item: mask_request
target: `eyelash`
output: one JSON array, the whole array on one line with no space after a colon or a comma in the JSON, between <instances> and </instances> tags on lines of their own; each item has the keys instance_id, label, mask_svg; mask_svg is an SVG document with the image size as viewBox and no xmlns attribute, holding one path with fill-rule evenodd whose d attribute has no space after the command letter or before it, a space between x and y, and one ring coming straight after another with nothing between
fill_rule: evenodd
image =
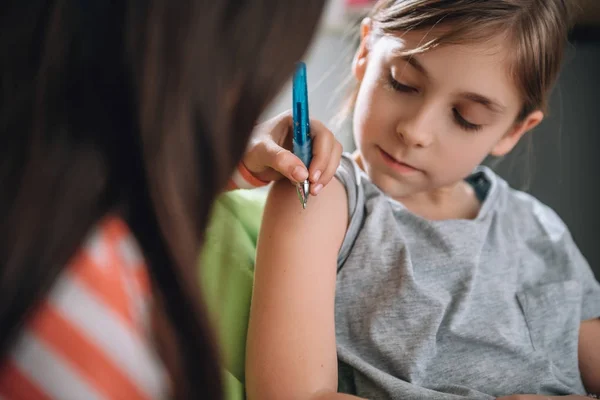
<instances>
[{"instance_id":1,"label":"eyelash","mask_svg":"<svg viewBox=\"0 0 600 400\"><path fill-rule=\"evenodd\" d=\"M456 108L453 108L452 112L456 123L463 129L467 131L478 131L482 129L482 125L473 124L468 121L460 114ZM389 81L391 87L395 90L399 92L406 93L419 93L418 89L402 84L390 76Z\"/></svg>"},{"instance_id":2,"label":"eyelash","mask_svg":"<svg viewBox=\"0 0 600 400\"><path fill-rule=\"evenodd\" d=\"M390 75L389 79L391 87L395 90L400 92L407 93L418 93L418 89L402 84L396 80Z\"/></svg>"},{"instance_id":3,"label":"eyelash","mask_svg":"<svg viewBox=\"0 0 600 400\"><path fill-rule=\"evenodd\" d=\"M460 127L467 131L474 131L472 132L478 131L482 129L482 125L479 125L471 123L463 118L456 108L453 108L453 115L455 120Z\"/></svg>"}]
</instances>

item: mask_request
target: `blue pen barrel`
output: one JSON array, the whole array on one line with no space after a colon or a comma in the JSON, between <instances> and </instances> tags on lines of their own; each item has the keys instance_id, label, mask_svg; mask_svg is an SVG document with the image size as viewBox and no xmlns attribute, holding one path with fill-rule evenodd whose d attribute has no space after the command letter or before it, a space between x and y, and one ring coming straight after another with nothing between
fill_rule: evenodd
<instances>
[{"instance_id":1,"label":"blue pen barrel","mask_svg":"<svg viewBox=\"0 0 600 400\"><path fill-rule=\"evenodd\" d=\"M301 145L295 141L293 143L293 150L294 154L300 158L303 162L307 168L309 167L312 159L312 147L310 141L305 142L304 145Z\"/></svg>"},{"instance_id":2,"label":"blue pen barrel","mask_svg":"<svg viewBox=\"0 0 600 400\"><path fill-rule=\"evenodd\" d=\"M308 106L307 80L306 77L306 65L300 61L297 66L293 81L293 119L294 123L293 150L294 154L300 158L308 169L312 159L312 142L310 134L310 122Z\"/></svg>"}]
</instances>

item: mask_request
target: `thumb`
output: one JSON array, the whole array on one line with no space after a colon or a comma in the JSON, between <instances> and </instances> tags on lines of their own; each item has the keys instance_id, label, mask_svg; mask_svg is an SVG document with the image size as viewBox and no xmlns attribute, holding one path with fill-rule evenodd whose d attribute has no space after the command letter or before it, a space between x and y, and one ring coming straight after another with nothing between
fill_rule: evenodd
<instances>
[{"instance_id":1,"label":"thumb","mask_svg":"<svg viewBox=\"0 0 600 400\"><path fill-rule=\"evenodd\" d=\"M288 150L281 146L271 139L263 139L251 145L243 160L247 168L258 178L265 181L270 181L279 180L283 176L294 182L301 182L308 178L308 171L301 160Z\"/></svg>"},{"instance_id":2,"label":"thumb","mask_svg":"<svg viewBox=\"0 0 600 400\"><path fill-rule=\"evenodd\" d=\"M272 156L268 165L271 169L282 175L293 182L301 182L308 178L308 171L301 160L291 152L275 144L275 147L272 151Z\"/></svg>"},{"instance_id":3,"label":"thumb","mask_svg":"<svg viewBox=\"0 0 600 400\"><path fill-rule=\"evenodd\" d=\"M303 162L290 151L278 145L276 142L271 141L263 148L264 150L262 156L264 162L264 166L271 170L270 172L277 176L270 176L271 180L277 179L281 177L281 175L294 182L301 182L308 178L308 171Z\"/></svg>"}]
</instances>

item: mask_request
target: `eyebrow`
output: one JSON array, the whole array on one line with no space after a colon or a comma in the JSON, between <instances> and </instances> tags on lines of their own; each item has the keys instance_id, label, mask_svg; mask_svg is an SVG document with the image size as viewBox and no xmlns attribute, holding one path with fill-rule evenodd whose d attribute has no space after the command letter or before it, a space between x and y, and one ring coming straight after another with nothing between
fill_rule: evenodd
<instances>
[{"instance_id":1,"label":"eyebrow","mask_svg":"<svg viewBox=\"0 0 600 400\"><path fill-rule=\"evenodd\" d=\"M491 99L479 94L470 92L460 93L459 96L465 99L482 105L487 108L491 111L495 113L503 113L507 108L497 101Z\"/></svg>"},{"instance_id":2,"label":"eyebrow","mask_svg":"<svg viewBox=\"0 0 600 400\"><path fill-rule=\"evenodd\" d=\"M400 58L409 64L417 70L427 78L430 76L424 66L420 63L418 59L413 56L415 55L402 55Z\"/></svg>"},{"instance_id":3,"label":"eyebrow","mask_svg":"<svg viewBox=\"0 0 600 400\"><path fill-rule=\"evenodd\" d=\"M469 92L465 92L458 95L467 100L480 104L495 113L501 113L505 111L506 107L499 102L477 93ZM400 58L409 64L417 70L427 78L429 78L429 75L426 69L417 58L413 55L401 55Z\"/></svg>"}]
</instances>

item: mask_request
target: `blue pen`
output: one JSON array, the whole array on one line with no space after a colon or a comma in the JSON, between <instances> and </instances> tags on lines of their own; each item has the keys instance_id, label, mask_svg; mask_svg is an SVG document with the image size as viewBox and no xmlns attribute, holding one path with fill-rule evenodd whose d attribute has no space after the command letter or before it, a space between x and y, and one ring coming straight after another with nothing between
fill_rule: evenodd
<instances>
[{"instance_id":1,"label":"blue pen","mask_svg":"<svg viewBox=\"0 0 600 400\"><path fill-rule=\"evenodd\" d=\"M312 157L312 142L310 134L310 123L308 105L306 66L304 62L299 62L296 69L293 80L293 121L294 125L293 144L293 151L295 155L299 157L308 169L310 165ZM297 185L297 192L303 208L306 208L307 203L310 190L310 184L308 179Z\"/></svg>"}]
</instances>

